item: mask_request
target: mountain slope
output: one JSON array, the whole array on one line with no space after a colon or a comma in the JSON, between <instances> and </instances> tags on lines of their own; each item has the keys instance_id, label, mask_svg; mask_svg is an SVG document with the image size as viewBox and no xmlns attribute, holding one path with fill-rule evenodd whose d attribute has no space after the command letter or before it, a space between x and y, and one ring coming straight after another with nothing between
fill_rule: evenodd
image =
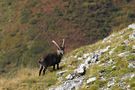
<instances>
[{"instance_id":1,"label":"mountain slope","mask_svg":"<svg viewBox=\"0 0 135 90\"><path fill-rule=\"evenodd\" d=\"M0 67L2 72L7 72L11 69L21 66L22 67L36 67L38 58L49 52L51 52L54 48L51 42L52 38L59 42L64 38L66 39L66 50L69 51L81 46L93 43L97 41L102 39L110 34L113 30L115 31L120 29L124 27L135 20L135 0L118 0L120 1L114 0L56 0L18 0L0 0Z\"/></svg>"},{"instance_id":2,"label":"mountain slope","mask_svg":"<svg viewBox=\"0 0 135 90\"><path fill-rule=\"evenodd\" d=\"M60 79L61 77L63 78L59 80L63 83L61 85L53 88L50 88L50 90L70 90L74 89L85 90L134 90L135 88L135 24L132 24L127 27L119 32L116 32L111 35L103 40L104 41L100 41L95 44L89 46L83 47L74 51L66 58L66 62L63 63L65 63L67 67L66 71L65 71L64 75L59 75ZM67 64L69 62L71 62L71 64ZM77 62L80 64L76 64ZM73 60L72 62L70 61ZM74 64L75 61L75 65Z\"/></svg>"},{"instance_id":3,"label":"mountain slope","mask_svg":"<svg viewBox=\"0 0 135 90\"><path fill-rule=\"evenodd\" d=\"M5 90L5 89L16 90L49 90L47 89L54 90L61 90L65 89L68 90L72 89L87 90L121 90L121 89L125 90L129 89L130 90L134 90L135 88L135 58L135 24L131 24L126 28L117 32L112 33L111 35L98 42L94 44L82 47L77 49L70 53L66 54L62 61L60 65L61 69L60 70L52 71L52 70L51 66L46 73L46 75L44 76L39 77L38 74L38 69L36 68L31 69L29 68L21 68L13 73L12 71L7 74L4 74L0 76L0 89Z\"/></svg>"}]
</instances>

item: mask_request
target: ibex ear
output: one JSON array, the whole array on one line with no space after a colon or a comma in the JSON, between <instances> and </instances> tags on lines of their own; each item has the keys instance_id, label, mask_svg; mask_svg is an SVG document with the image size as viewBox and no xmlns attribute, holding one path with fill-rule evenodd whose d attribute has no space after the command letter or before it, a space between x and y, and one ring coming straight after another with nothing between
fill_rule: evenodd
<instances>
[{"instance_id":1,"label":"ibex ear","mask_svg":"<svg viewBox=\"0 0 135 90\"><path fill-rule=\"evenodd\" d=\"M65 39L63 39L62 46L63 48L65 45Z\"/></svg>"},{"instance_id":2,"label":"ibex ear","mask_svg":"<svg viewBox=\"0 0 135 90\"><path fill-rule=\"evenodd\" d=\"M60 48L60 47L53 39L52 41L56 46L59 50Z\"/></svg>"}]
</instances>

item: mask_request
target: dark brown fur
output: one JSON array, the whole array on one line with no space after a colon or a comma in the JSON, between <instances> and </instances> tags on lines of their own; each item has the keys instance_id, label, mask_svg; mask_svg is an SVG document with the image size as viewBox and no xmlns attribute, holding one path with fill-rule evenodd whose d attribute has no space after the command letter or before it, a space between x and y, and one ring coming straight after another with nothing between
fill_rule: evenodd
<instances>
[{"instance_id":1,"label":"dark brown fur","mask_svg":"<svg viewBox=\"0 0 135 90\"><path fill-rule=\"evenodd\" d=\"M58 52L48 54L40 60L39 61L40 66L39 75L40 76L43 70L43 75L44 75L47 68L47 67L52 66L53 66L54 71L55 69L55 65L57 65L57 69L59 69L59 63L60 63L64 53L64 45L61 46L63 47L59 47L57 51Z\"/></svg>"}]
</instances>

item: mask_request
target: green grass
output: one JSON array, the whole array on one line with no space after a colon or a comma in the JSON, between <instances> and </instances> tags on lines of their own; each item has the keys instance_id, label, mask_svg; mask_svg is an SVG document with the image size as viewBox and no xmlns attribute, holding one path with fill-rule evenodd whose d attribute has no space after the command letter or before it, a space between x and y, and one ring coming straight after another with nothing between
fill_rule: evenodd
<instances>
[{"instance_id":1,"label":"green grass","mask_svg":"<svg viewBox=\"0 0 135 90\"><path fill-rule=\"evenodd\" d=\"M123 40L128 39L129 34L132 32L132 29L127 30L123 35L123 38L121 38L117 31L124 27L127 27L128 24L135 21L134 7L135 9L134 3L135 4L133 0L128 0L120 1L116 2L116 0L111 1L105 0L94 0L89 2L88 0L81 1L69 0L70 1L65 0L61 0L56 3L52 2L48 0L47 2L43 3L44 0L39 1L35 0L23 0L19 1L15 0L0 0L0 13L2 13L0 16L0 74L5 75L7 74L6 78L11 75L13 79L6 85L7 89L13 89L19 88L23 90L24 87L29 90L33 90L39 88L42 90L43 88L53 86L57 81L55 76L52 80L49 77L49 75L53 76L56 73L51 74L50 72L46 75L48 79L44 76L42 81L47 80L48 83L44 84L40 81L38 77L34 78L31 74L29 79L29 75L25 75L26 78L21 77L18 85L15 81L14 83L15 78L13 78L14 74L16 76L15 72L16 72L21 68L27 67L30 73L32 73L31 69L37 67L38 67L37 61L38 61L40 57L47 53L52 51L52 47L51 40L55 38L59 43L61 38L67 38L66 49L69 49L69 51L77 47L91 43L96 43L92 45L84 46L75 50L69 54L68 53L65 57L72 55L82 56L83 53L92 52L98 49L102 49L111 44L111 49L116 48L113 55L109 56L108 52L104 53L102 57L100 58L102 63L109 60L109 59L113 59L116 63L116 70L112 70L111 66L106 68L96 66L92 66L92 67L87 73L86 78L94 75L98 77L98 72L103 69L105 69L107 73L108 78L111 76L118 76L120 71L121 75L125 73L135 71L133 70L127 70L127 62L135 59L134 55L130 55L125 58L118 58L117 55L122 52L127 51L133 52L132 47L135 43L133 40L129 40L130 42L128 46L123 45ZM64 78L76 68L81 62L72 57L67 59L65 64L62 63L63 68L60 70L66 70L68 66L69 71L65 72ZM115 35L115 39L110 40L113 42L108 42L102 43L102 39L112 33L112 31ZM91 89L96 89L102 82L98 81L92 85ZM9 81L5 79L2 79L5 84ZM25 82L24 86L19 86L20 82L22 85L22 82ZM10 84L13 83L13 87L10 88ZM26 69L23 74L28 72ZM9 71L14 72L12 75ZM41 82L40 83L39 86L37 82ZM48 7L48 5L51 6L53 7ZM94 42L98 41L97 43Z\"/></svg>"}]
</instances>

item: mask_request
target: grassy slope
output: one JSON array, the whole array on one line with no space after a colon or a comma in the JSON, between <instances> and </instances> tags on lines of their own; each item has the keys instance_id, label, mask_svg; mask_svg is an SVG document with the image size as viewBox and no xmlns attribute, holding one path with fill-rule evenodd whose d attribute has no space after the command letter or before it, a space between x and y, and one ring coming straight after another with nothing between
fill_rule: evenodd
<instances>
[{"instance_id":1,"label":"grassy slope","mask_svg":"<svg viewBox=\"0 0 135 90\"><path fill-rule=\"evenodd\" d=\"M1 75L0 78L0 89L8 90L6 89L13 90L39 90L48 89L49 87L58 85L62 82L58 80L56 73L57 72L63 70L68 70L62 77L64 80L66 76L76 68L81 61L77 60L78 59L73 57L73 56L77 56L77 57L81 56L85 53L89 53L98 50L96 49L101 49L106 47L109 45L111 46L108 52L104 53L100 59L101 62L95 65L92 65L87 71L85 77L84 83L81 89L84 90L96 90L101 87L106 85L110 77L116 77L116 82L114 86L113 85L112 90L121 90L121 88L117 86L117 82L119 82L120 78L125 74L135 72L135 70L133 69L129 69L128 66L128 62L134 60L135 60L135 56L131 55L129 55L125 57L120 58L118 55L119 54L126 51L134 52L134 50L132 48L133 45L135 45L135 41L134 40L130 40L128 38L128 36L134 31L130 29L123 29L121 34L118 32L114 32L111 36L115 35L113 36L115 37L108 39L112 41L103 43L104 42L100 41L94 44L82 47L73 51L73 52L67 54L62 61L63 61L61 64L62 69L55 71L52 72L52 67L51 69L50 67L45 76L41 77L38 77L38 69L36 68L31 69L27 68L22 68L19 70L17 70L13 73L12 71L7 74ZM93 76L96 76L97 78L96 82L90 84L90 86L85 83L88 78ZM106 79L106 81L100 81L99 76L99 72L101 71L104 70L106 74L104 76ZM130 85L132 90L134 90L134 78L132 79L126 79L125 82ZM113 65L105 67L100 65L110 60L111 59L116 63ZM113 51L115 52L111 55L110 55L107 53L113 49L113 48L117 48ZM123 43L124 40L129 40L128 46L126 46ZM112 66L116 66L116 69L112 69Z\"/></svg>"},{"instance_id":2,"label":"grassy slope","mask_svg":"<svg viewBox=\"0 0 135 90\"><path fill-rule=\"evenodd\" d=\"M51 51L53 47L53 45L49 42L53 39L60 41L59 39L66 38L66 45L68 51L78 47L84 45L95 42L95 41L99 40L108 35L113 31L111 30L120 30L117 28L121 28L134 21L135 21L135 5L134 7L135 1L133 0L94 0L88 1L90 0L57 0L57 2L54 0L0 0L0 68L0 72L7 72L9 69L20 66L25 67L33 67L37 66L37 59L44 54Z\"/></svg>"}]
</instances>

